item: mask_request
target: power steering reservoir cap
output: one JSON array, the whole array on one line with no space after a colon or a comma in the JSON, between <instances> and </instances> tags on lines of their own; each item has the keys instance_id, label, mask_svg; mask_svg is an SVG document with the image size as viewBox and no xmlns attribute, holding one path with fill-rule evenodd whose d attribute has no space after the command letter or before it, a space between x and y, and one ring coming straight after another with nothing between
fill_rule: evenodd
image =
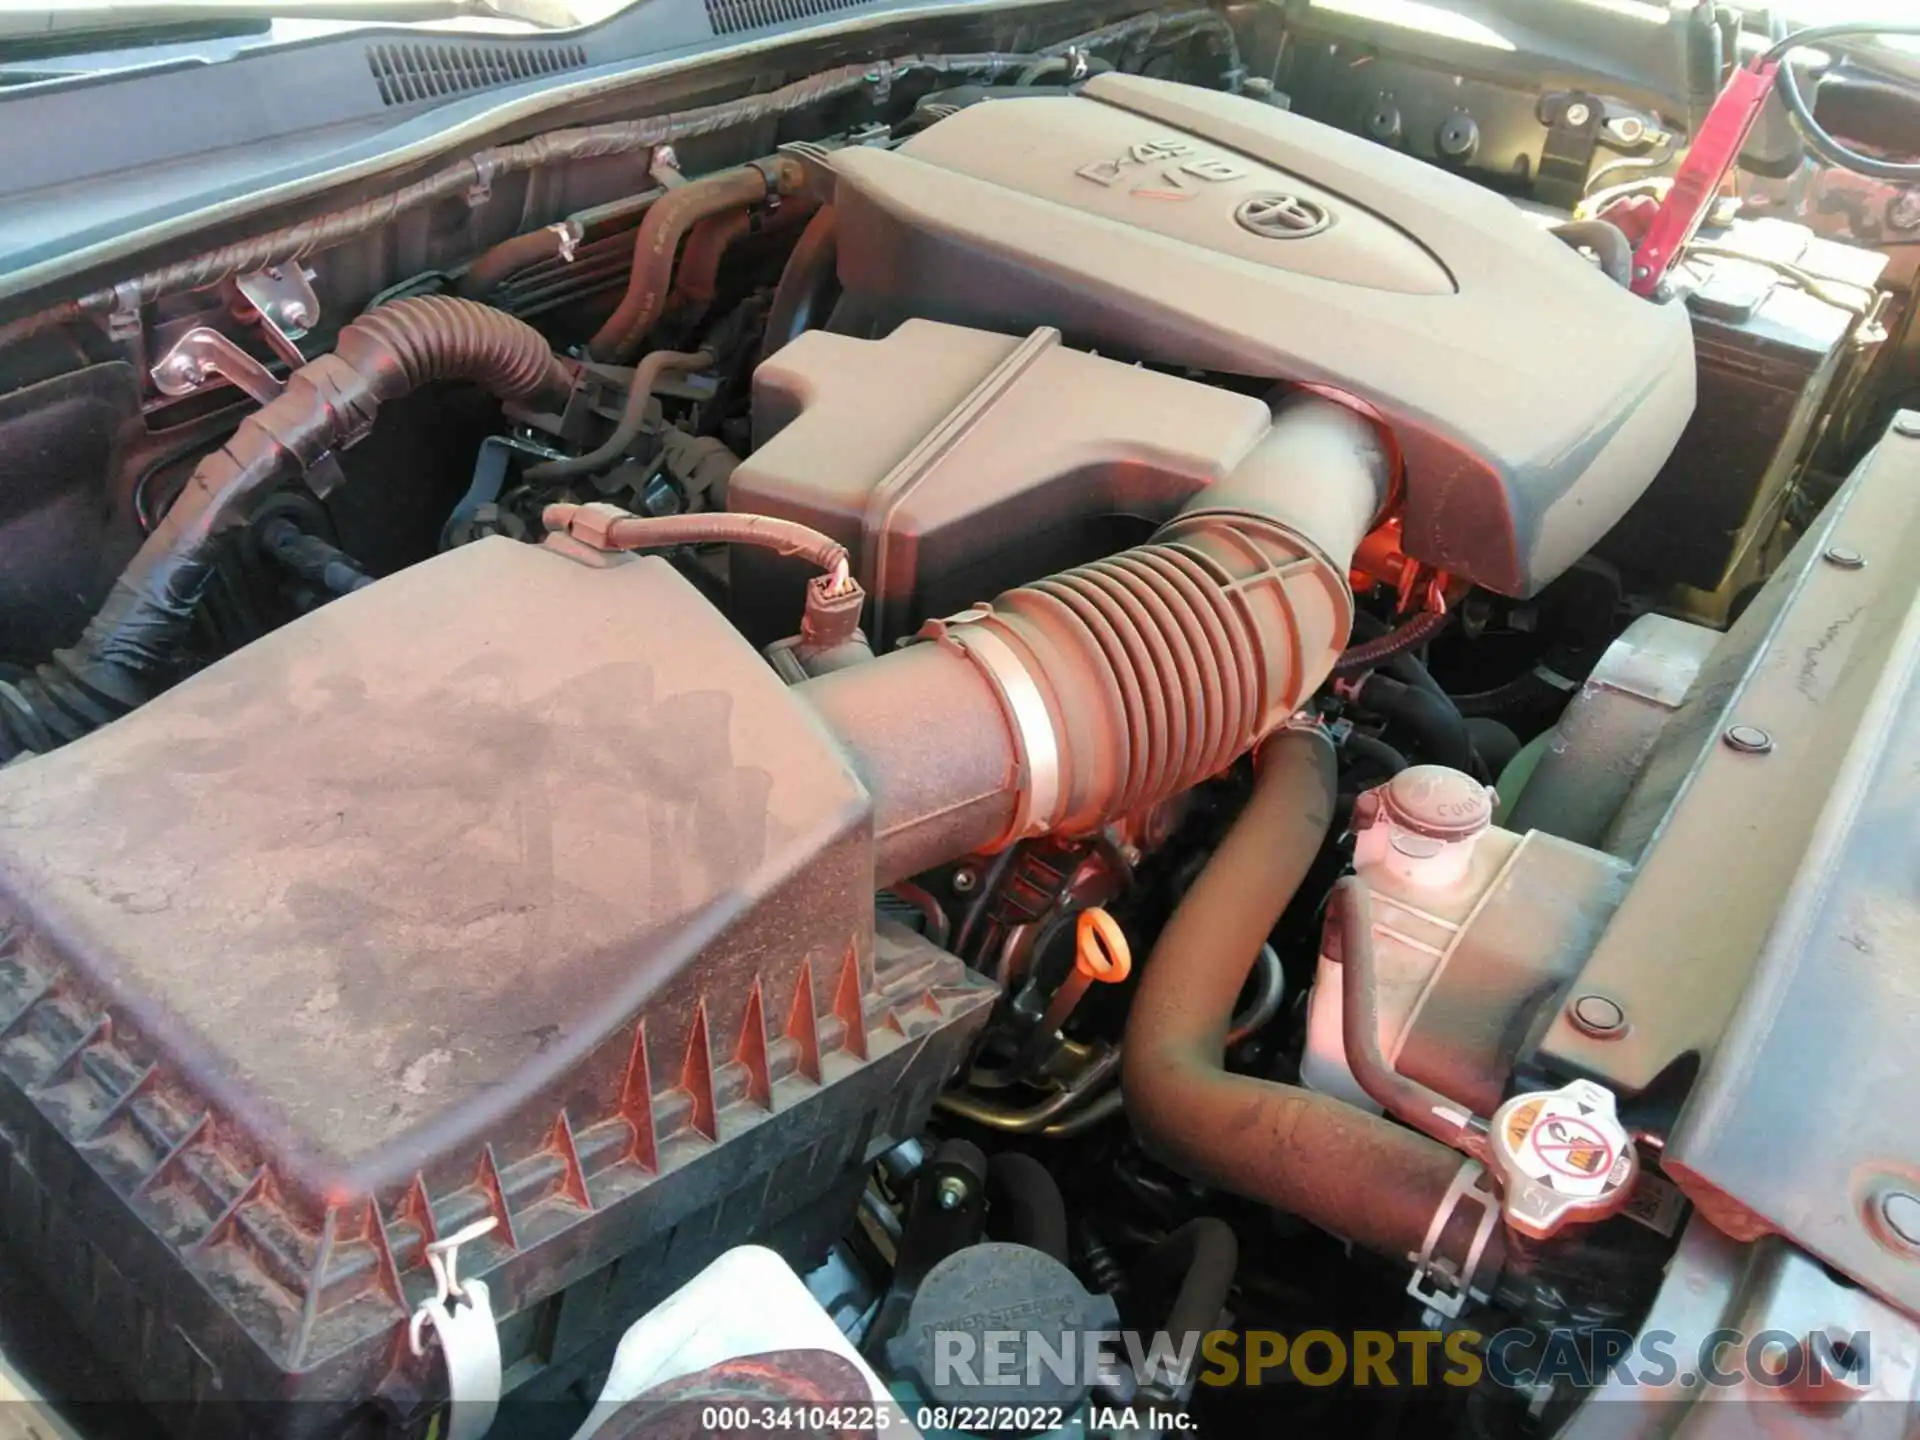
<instances>
[{"instance_id":1,"label":"power steering reservoir cap","mask_svg":"<svg viewBox=\"0 0 1920 1440\"><path fill-rule=\"evenodd\" d=\"M1511 1098L1497 1110L1490 1125L1490 1157L1501 1186L1503 1218L1518 1233L1546 1239L1568 1222L1588 1222L1611 1216L1626 1205L1638 1174L1638 1158L1630 1137L1618 1120L1614 1095L1605 1088L1588 1080L1577 1080L1557 1090L1522 1093Z\"/></svg>"}]
</instances>

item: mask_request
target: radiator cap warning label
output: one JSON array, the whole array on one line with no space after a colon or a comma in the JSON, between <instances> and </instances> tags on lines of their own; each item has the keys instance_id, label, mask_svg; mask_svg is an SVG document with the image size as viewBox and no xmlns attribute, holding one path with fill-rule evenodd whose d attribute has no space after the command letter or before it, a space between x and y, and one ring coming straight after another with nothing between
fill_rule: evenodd
<instances>
[{"instance_id":1,"label":"radiator cap warning label","mask_svg":"<svg viewBox=\"0 0 1920 1440\"><path fill-rule=\"evenodd\" d=\"M1626 1204L1639 1170L1631 1138L1619 1122L1612 1092L1590 1081L1577 1080L1558 1090L1520 1094L1507 1101L1495 1114L1490 1129L1491 1157L1501 1182L1504 1220L1516 1231L1543 1239L1570 1221L1592 1221L1613 1214Z\"/></svg>"}]
</instances>

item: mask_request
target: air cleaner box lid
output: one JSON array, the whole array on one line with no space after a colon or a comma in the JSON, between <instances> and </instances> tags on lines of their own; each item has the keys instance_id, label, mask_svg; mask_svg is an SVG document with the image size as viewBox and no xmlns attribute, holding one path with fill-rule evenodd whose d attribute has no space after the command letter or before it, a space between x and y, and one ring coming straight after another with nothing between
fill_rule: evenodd
<instances>
[{"instance_id":1,"label":"air cleaner box lid","mask_svg":"<svg viewBox=\"0 0 1920 1440\"><path fill-rule=\"evenodd\" d=\"M465 1178L482 1148L534 1136L569 1098L578 1114L616 1109L635 1014L649 1010L649 1045L670 1073L685 1055L701 973L742 965L785 1007L809 958L826 983L869 933L868 800L830 737L695 589L660 559L592 569L543 549L492 538L429 561L301 618L74 745L0 772L0 890L77 986L258 1146L280 1182L315 1196L369 1193L450 1164ZM707 1023L725 1037L740 1033L749 985L709 993ZM810 875L813 899L784 908L777 931L751 934L742 919Z\"/></svg>"}]
</instances>

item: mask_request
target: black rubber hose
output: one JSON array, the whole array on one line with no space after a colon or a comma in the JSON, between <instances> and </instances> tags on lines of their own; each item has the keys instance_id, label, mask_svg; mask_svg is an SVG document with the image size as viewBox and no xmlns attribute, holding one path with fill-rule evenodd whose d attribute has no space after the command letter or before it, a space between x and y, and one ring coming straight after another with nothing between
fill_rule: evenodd
<instances>
[{"instance_id":1,"label":"black rubber hose","mask_svg":"<svg viewBox=\"0 0 1920 1440\"><path fill-rule=\"evenodd\" d=\"M635 368L620 417L612 434L593 451L564 459L542 462L526 469L526 479L545 483L595 471L620 460L638 437L644 425L653 390L667 374L702 370L712 364L715 357L707 350L687 353L655 350L643 358Z\"/></svg>"},{"instance_id":2,"label":"black rubber hose","mask_svg":"<svg viewBox=\"0 0 1920 1440\"><path fill-rule=\"evenodd\" d=\"M1023 1244L1046 1254L1065 1265L1068 1261L1069 1232L1066 1206L1059 1187L1045 1167L1028 1155L1009 1151L994 1154L987 1171L988 1227L993 1237Z\"/></svg>"},{"instance_id":3,"label":"black rubber hose","mask_svg":"<svg viewBox=\"0 0 1920 1440\"><path fill-rule=\"evenodd\" d=\"M568 253L583 237L578 221L570 220L513 236L481 253L457 280L458 293L467 298L483 299L520 271Z\"/></svg>"},{"instance_id":4,"label":"black rubber hose","mask_svg":"<svg viewBox=\"0 0 1920 1440\"><path fill-rule=\"evenodd\" d=\"M1336 676L1352 674L1380 666L1394 657L1410 652L1438 635L1447 625L1450 616L1443 612L1423 612L1398 627L1376 638L1346 648L1334 662L1331 673Z\"/></svg>"},{"instance_id":5,"label":"black rubber hose","mask_svg":"<svg viewBox=\"0 0 1920 1440\"><path fill-rule=\"evenodd\" d=\"M1403 648L1397 650L1379 665L1380 669L1405 683L1427 690L1444 699L1452 699L1431 673L1413 649ZM1364 630L1367 641L1380 639L1392 633L1385 623L1363 611L1355 615L1354 633L1359 636ZM1360 645L1356 643L1343 652L1349 654L1359 649Z\"/></svg>"},{"instance_id":6,"label":"black rubber hose","mask_svg":"<svg viewBox=\"0 0 1920 1440\"><path fill-rule=\"evenodd\" d=\"M344 327L334 350L292 373L283 394L245 418L224 446L201 460L178 497L121 574L74 648L59 651L29 679L0 687L0 761L64 744L141 704L170 678L213 571L219 536L243 520L252 503L273 487L297 478L320 457L370 428L381 405L434 380L473 380L504 399L558 397L571 386L571 375L535 330L502 312L466 300L431 296L409 298L367 313Z\"/></svg>"},{"instance_id":7,"label":"black rubber hose","mask_svg":"<svg viewBox=\"0 0 1920 1440\"><path fill-rule=\"evenodd\" d=\"M1469 717L1465 721L1476 760L1486 769L1488 779L1497 779L1523 748L1521 740L1513 730L1499 721L1488 717Z\"/></svg>"},{"instance_id":8,"label":"black rubber hose","mask_svg":"<svg viewBox=\"0 0 1920 1440\"><path fill-rule=\"evenodd\" d=\"M1356 732L1347 736L1340 748L1353 760L1367 763L1387 776L1395 775L1407 768L1409 761L1399 750L1372 736Z\"/></svg>"},{"instance_id":9,"label":"black rubber hose","mask_svg":"<svg viewBox=\"0 0 1920 1440\"><path fill-rule=\"evenodd\" d=\"M1252 989L1250 998L1245 1006L1236 1010L1224 1044L1230 1048L1250 1038L1275 1018L1285 1001L1285 970L1278 954L1271 944L1263 944L1250 979Z\"/></svg>"},{"instance_id":10,"label":"black rubber hose","mask_svg":"<svg viewBox=\"0 0 1920 1440\"><path fill-rule=\"evenodd\" d=\"M743 209L777 197L797 195L807 181L805 166L791 155L777 155L766 160L707 175L667 190L647 211L635 235L633 264L626 290L614 312L589 341L589 352L596 360L619 363L634 354L659 318L671 288L680 244L699 222L730 209Z\"/></svg>"},{"instance_id":11,"label":"black rubber hose","mask_svg":"<svg viewBox=\"0 0 1920 1440\"><path fill-rule=\"evenodd\" d=\"M825 204L813 215L785 264L766 320L761 352L763 361L809 329L821 324L838 291L837 268L837 225L834 207Z\"/></svg>"},{"instance_id":12,"label":"black rubber hose","mask_svg":"<svg viewBox=\"0 0 1920 1440\"><path fill-rule=\"evenodd\" d=\"M1602 272L1622 287L1629 288L1632 282L1633 249L1631 241L1618 226L1603 220L1570 221L1551 228L1551 233L1572 248L1590 250L1598 260Z\"/></svg>"},{"instance_id":13,"label":"black rubber hose","mask_svg":"<svg viewBox=\"0 0 1920 1440\"><path fill-rule=\"evenodd\" d=\"M1830 40L1870 38L1893 35L1920 35L1920 23L1879 24L1855 22L1801 29L1773 46L1763 58L1763 62L1779 62L1774 85L1785 104L1795 128L1806 145L1828 163L1874 179L1907 183L1920 182L1920 163L1890 162L1860 153L1841 143L1819 123L1801 90L1791 64L1785 59L1793 50Z\"/></svg>"},{"instance_id":14,"label":"black rubber hose","mask_svg":"<svg viewBox=\"0 0 1920 1440\"><path fill-rule=\"evenodd\" d=\"M1463 717L1451 702L1377 671L1367 676L1354 691L1355 703L1401 727L1418 739L1420 750L1428 762L1447 766L1470 774L1476 771L1470 732Z\"/></svg>"},{"instance_id":15,"label":"black rubber hose","mask_svg":"<svg viewBox=\"0 0 1920 1440\"><path fill-rule=\"evenodd\" d=\"M1130 1288L1144 1305L1172 1293L1163 1318L1147 1315L1141 1319L1160 1323L1142 1327L1166 1332L1177 1351L1187 1335L1203 1335L1217 1327L1229 1297L1238 1263L1238 1242L1233 1230L1219 1218L1204 1215L1189 1222L1147 1250L1135 1267Z\"/></svg>"}]
</instances>

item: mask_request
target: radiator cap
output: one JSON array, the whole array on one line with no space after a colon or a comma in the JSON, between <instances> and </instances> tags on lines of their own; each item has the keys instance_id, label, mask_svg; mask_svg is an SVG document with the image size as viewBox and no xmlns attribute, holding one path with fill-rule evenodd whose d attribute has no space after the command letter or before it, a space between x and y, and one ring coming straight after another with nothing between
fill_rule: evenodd
<instances>
[{"instance_id":1,"label":"radiator cap","mask_svg":"<svg viewBox=\"0 0 1920 1440\"><path fill-rule=\"evenodd\" d=\"M1626 1204L1638 1173L1638 1158L1630 1136L1618 1121L1614 1097L1606 1088L1587 1080L1577 1080L1560 1089L1518 1094L1503 1104L1493 1117L1489 1139L1490 1158L1501 1182L1504 1221L1514 1230L1536 1238L1548 1238L1568 1222L1588 1222L1612 1215Z\"/></svg>"}]
</instances>

